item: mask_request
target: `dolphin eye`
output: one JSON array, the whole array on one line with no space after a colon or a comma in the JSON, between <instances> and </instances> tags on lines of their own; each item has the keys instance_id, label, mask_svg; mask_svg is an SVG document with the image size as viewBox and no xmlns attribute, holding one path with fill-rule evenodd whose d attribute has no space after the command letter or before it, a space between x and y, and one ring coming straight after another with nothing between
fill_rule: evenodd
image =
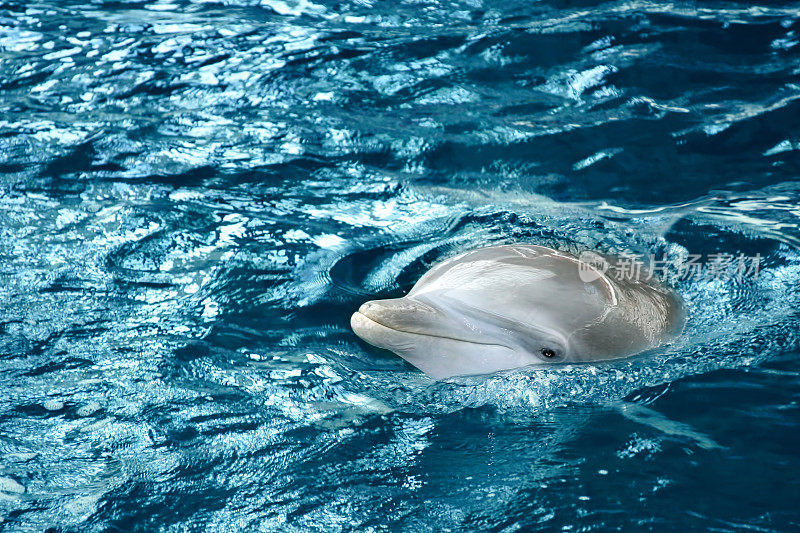
<instances>
[{"instance_id":1,"label":"dolphin eye","mask_svg":"<svg viewBox=\"0 0 800 533\"><path fill-rule=\"evenodd\" d=\"M545 347L540 350L541 355L546 358L548 359L552 359L556 357L557 355L555 351L553 349Z\"/></svg>"}]
</instances>

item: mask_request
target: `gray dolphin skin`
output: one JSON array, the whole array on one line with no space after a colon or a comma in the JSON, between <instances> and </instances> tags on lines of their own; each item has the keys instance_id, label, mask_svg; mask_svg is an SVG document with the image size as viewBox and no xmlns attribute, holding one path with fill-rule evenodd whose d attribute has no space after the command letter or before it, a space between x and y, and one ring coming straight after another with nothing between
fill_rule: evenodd
<instances>
[{"instance_id":1,"label":"gray dolphin skin","mask_svg":"<svg viewBox=\"0 0 800 533\"><path fill-rule=\"evenodd\" d=\"M682 299L670 289L642 276L621 275L622 262L592 253L593 262L547 247L532 245L506 245L472 250L438 264L425 274L404 298L367 301L351 316L351 327L357 335L369 344L392 351L434 379L490 373L532 365L606 360L629 356L665 343L681 332L685 318Z\"/></svg>"}]
</instances>

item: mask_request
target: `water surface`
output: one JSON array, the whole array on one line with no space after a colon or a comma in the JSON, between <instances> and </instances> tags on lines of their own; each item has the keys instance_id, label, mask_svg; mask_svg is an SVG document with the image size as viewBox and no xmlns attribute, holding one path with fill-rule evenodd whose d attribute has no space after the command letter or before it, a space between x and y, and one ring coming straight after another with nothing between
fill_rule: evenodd
<instances>
[{"instance_id":1,"label":"water surface","mask_svg":"<svg viewBox=\"0 0 800 533\"><path fill-rule=\"evenodd\" d=\"M799 526L800 363L797 357L800 251L799 4L778 2L588 2L181 0L154 2L0 0L0 526L6 530L510 531L525 530L793 530ZM434 263L471 248L515 242L661 257L674 266L696 253L761 256L757 277L666 276L691 310L684 334L674 344L624 361L519 371L487 378L434 383L398 358L362 344L349 329L349 315L366 299L401 296Z\"/></svg>"}]
</instances>

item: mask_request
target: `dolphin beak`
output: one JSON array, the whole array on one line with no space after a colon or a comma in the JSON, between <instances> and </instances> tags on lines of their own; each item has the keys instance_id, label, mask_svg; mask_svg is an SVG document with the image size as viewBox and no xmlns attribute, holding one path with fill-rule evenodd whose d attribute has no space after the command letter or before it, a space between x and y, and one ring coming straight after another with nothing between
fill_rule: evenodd
<instances>
[{"instance_id":1,"label":"dolphin beak","mask_svg":"<svg viewBox=\"0 0 800 533\"><path fill-rule=\"evenodd\" d=\"M377 320L381 320L390 324L393 317L376 311L376 307L371 308L363 306L351 316L350 324L353 331L363 340L372 345L380 348L392 350L398 353L408 344L409 333L398 329L396 329L396 325L387 326ZM373 318L366 313L372 313Z\"/></svg>"},{"instance_id":2,"label":"dolphin beak","mask_svg":"<svg viewBox=\"0 0 800 533\"><path fill-rule=\"evenodd\" d=\"M438 310L426 304L410 298L397 298L399 299L377 300L365 302L351 318L351 327L356 334L367 342L379 347L395 350L398 346L408 342L408 334L441 336L441 327L444 317Z\"/></svg>"},{"instance_id":3,"label":"dolphin beak","mask_svg":"<svg viewBox=\"0 0 800 533\"><path fill-rule=\"evenodd\" d=\"M367 318L387 328L410 333L426 334L430 328L430 324L440 313L432 307L416 300L407 298L399 298L397 299L377 300L369 301L361 305L358 312Z\"/></svg>"},{"instance_id":4,"label":"dolphin beak","mask_svg":"<svg viewBox=\"0 0 800 533\"><path fill-rule=\"evenodd\" d=\"M392 351L434 379L441 379L458 375L491 373L497 371L527 365L524 357L507 346L490 342L479 336L472 340L463 334L463 327L440 311L424 303L411 298L400 299L371 301L364 304L351 316L351 327L358 336L371 345Z\"/></svg>"},{"instance_id":5,"label":"dolphin beak","mask_svg":"<svg viewBox=\"0 0 800 533\"><path fill-rule=\"evenodd\" d=\"M373 345L377 345L371 334L371 330L377 329L380 325L368 318L368 317L357 311L351 317L350 324L352 329L359 337Z\"/></svg>"}]
</instances>

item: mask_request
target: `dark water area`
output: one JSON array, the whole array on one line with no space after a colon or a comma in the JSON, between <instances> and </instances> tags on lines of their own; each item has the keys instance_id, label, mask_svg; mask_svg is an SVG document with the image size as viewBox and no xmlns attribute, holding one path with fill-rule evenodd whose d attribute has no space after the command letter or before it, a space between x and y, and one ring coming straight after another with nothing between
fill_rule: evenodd
<instances>
[{"instance_id":1,"label":"dark water area","mask_svg":"<svg viewBox=\"0 0 800 533\"><path fill-rule=\"evenodd\" d=\"M0 529L7 531L532 531L664 530L791 531L800 528L800 355L797 348L800 295L800 4L784 2L574 2L222 0L0 2ZM397 357L368 347L351 332L348 318L364 300L402 296L432 264L471 248L517 242L618 254L656 255L675 265L694 254L760 257L759 270L746 276L665 276L688 305L684 334L668 346L621 361L527 369L486 377L435 382Z\"/></svg>"}]
</instances>

